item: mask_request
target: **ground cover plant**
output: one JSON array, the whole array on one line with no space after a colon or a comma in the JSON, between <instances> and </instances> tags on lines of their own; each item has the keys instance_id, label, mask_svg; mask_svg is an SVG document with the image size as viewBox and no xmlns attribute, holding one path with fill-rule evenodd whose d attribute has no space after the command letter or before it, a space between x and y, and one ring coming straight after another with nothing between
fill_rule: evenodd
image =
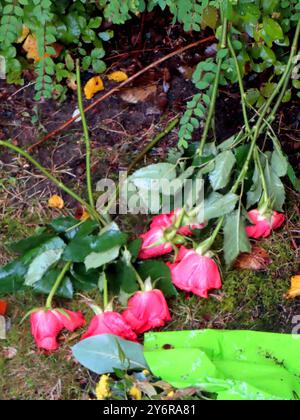
<instances>
[{"instance_id":1,"label":"ground cover plant","mask_svg":"<svg viewBox=\"0 0 300 420\"><path fill-rule=\"evenodd\" d=\"M299 293L297 267L293 254L298 252L297 190L299 192L298 168L277 127L278 116L286 106L291 111L299 98L299 1L163 1L135 2L27 1L19 2L3 1L0 31L2 66L9 82L22 84L28 75L35 90L35 118L30 121L38 126L38 138L27 144L20 139L1 136L0 147L5 164L7 150L15 153L59 189L49 198L48 207L61 212L65 204L59 190L77 206L77 212L41 221L33 234L12 242L4 233L7 251L15 257L0 269L0 291L4 298L8 295L23 295L29 302L24 311L22 329L30 317L31 332L39 349L47 354L59 349L58 334L67 330L66 341L71 340L73 355L82 365L101 377L97 387L87 378L89 374L80 372L80 379L94 398L183 398L187 397L206 398L205 388L177 391L151 374L143 354L143 334L158 327L177 329L211 327L256 329L279 332L291 332L287 327L282 329L282 311L289 311L289 318L296 315L297 302L283 306L284 295L294 299ZM152 96L155 101L149 116L162 114L171 95L171 74L165 63L208 43L205 57L194 55L191 66L176 63L176 72L191 80L193 89L178 113L165 121L163 130L135 158L129 157L129 176L125 184L105 200L101 196L96 205L93 127L87 115L101 103L119 95L133 107ZM82 172L76 187L60 172L46 167L31 153L70 126L81 122ZM171 53L151 62L144 70L138 62L138 51L146 50L143 38L154 44L156 33L146 32L148 14L155 17L159 8L165 11L166 21L175 30ZM189 180L192 187L185 204L165 213L163 204L166 195L162 185L158 187L159 203L148 200L154 181L163 178L174 183ZM125 189L133 192L129 199L152 215L149 229L143 227L139 235L132 226L130 218L112 217L110 211ZM105 51L118 36L124 36L117 28L121 24L138 26L138 32L129 35L131 44L138 50L131 59L130 52L114 54L116 60L123 56L130 61L136 60L137 71L132 73L128 64L107 66ZM73 117L61 119L61 128L55 121L51 130L46 130L39 119L39 103L45 106L52 99L67 102L72 90L76 91ZM234 111L239 120L227 133L219 133L219 99L224 90L237 99ZM135 168L159 142L176 132L176 147L166 147L165 158ZM200 178L204 183L204 212L193 192ZM286 231L295 251L275 232L292 223L296 226ZM3 194L16 186L17 178L3 176ZM82 308L89 307L95 314L87 327ZM256 271L267 271L270 280L276 271L279 285L266 280ZM3 349L8 361L16 356L12 346ZM9 219L5 210L2 229L11 232ZM64 300L80 303L81 310L74 311ZM189 37L190 43L176 44L177 35ZM262 239L269 240L272 256L264 249ZM45 301L32 299L32 293L46 296ZM184 186L181 182L179 189L173 191L172 202ZM283 264L287 269L282 275L276 264ZM111 136L119 135L120 126L112 129ZM289 294L287 280L294 274ZM142 107L139 116L147 115L149 111ZM134 87L136 79L147 87ZM186 317L185 322L179 315L182 307ZM158 91L156 77L163 83ZM105 92L108 83L113 90ZM83 92L88 105L84 107ZM273 255L277 261L270 266ZM74 331L83 330L81 337ZM246 308L246 314L238 308Z\"/></svg>"}]
</instances>

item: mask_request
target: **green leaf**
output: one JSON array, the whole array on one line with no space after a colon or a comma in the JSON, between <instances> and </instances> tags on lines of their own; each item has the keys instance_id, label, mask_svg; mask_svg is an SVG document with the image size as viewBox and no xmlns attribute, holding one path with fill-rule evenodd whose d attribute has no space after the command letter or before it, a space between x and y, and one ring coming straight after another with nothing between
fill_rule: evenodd
<instances>
[{"instance_id":1,"label":"green leaf","mask_svg":"<svg viewBox=\"0 0 300 420\"><path fill-rule=\"evenodd\" d=\"M108 277L109 279L109 283L112 287L118 294L121 290L129 294L131 294L139 290L138 283L137 284L136 274L132 266L127 263L123 258L117 262L112 268Z\"/></svg>"},{"instance_id":2,"label":"green leaf","mask_svg":"<svg viewBox=\"0 0 300 420\"><path fill-rule=\"evenodd\" d=\"M263 30L270 39L274 41L276 40L280 40L284 39L284 34L282 29L279 23L270 17L264 16L263 21Z\"/></svg>"},{"instance_id":3,"label":"green leaf","mask_svg":"<svg viewBox=\"0 0 300 420\"><path fill-rule=\"evenodd\" d=\"M141 249L142 243L142 239L138 238L130 242L129 243L127 247L132 257L132 261L135 262L138 257L139 254Z\"/></svg>"},{"instance_id":4,"label":"green leaf","mask_svg":"<svg viewBox=\"0 0 300 420\"><path fill-rule=\"evenodd\" d=\"M270 162L266 161L265 173L265 177L268 191L268 194L272 201L274 209L278 211L282 211L286 196L285 194L285 190L284 186L276 172L275 172L273 168L269 163Z\"/></svg>"},{"instance_id":5,"label":"green leaf","mask_svg":"<svg viewBox=\"0 0 300 420\"><path fill-rule=\"evenodd\" d=\"M100 276L99 270L91 270L87 271L84 264L82 263L78 263L80 264L74 264L71 268L71 272L73 279L72 278L73 285L76 290L87 292L94 290L98 287L99 276Z\"/></svg>"},{"instance_id":6,"label":"green leaf","mask_svg":"<svg viewBox=\"0 0 300 420\"><path fill-rule=\"evenodd\" d=\"M110 263L118 258L121 246L117 246L105 251L96 253L94 252L90 254L85 258L84 262L87 270L91 269L95 269L103 266L106 264Z\"/></svg>"},{"instance_id":7,"label":"green leaf","mask_svg":"<svg viewBox=\"0 0 300 420\"><path fill-rule=\"evenodd\" d=\"M103 253L112 249L118 246L122 246L126 244L128 237L127 235L121 232L114 230L110 230L99 236L92 236L92 235L85 237L74 238L67 247L62 257L67 261L80 262L84 262L86 257L93 252L98 253Z\"/></svg>"},{"instance_id":8,"label":"green leaf","mask_svg":"<svg viewBox=\"0 0 300 420\"><path fill-rule=\"evenodd\" d=\"M258 169L256 165L255 170L253 176L253 183L251 188L248 192L247 195L247 209L248 209L260 201L262 195L263 189L262 182L259 169Z\"/></svg>"},{"instance_id":9,"label":"green leaf","mask_svg":"<svg viewBox=\"0 0 300 420\"><path fill-rule=\"evenodd\" d=\"M144 261L137 264L137 269L142 279L145 280L150 277L152 281L152 284L155 283L155 287L161 290L167 298L177 296L178 294L172 282L171 273L169 268L164 262L155 260Z\"/></svg>"},{"instance_id":10,"label":"green leaf","mask_svg":"<svg viewBox=\"0 0 300 420\"><path fill-rule=\"evenodd\" d=\"M78 362L91 371L98 374L113 373L115 369L127 370L132 369L140 369L142 370L147 368L147 364L144 358L143 352L143 348L140 344L124 340L114 335L103 334L89 338L78 343L72 349L74 357L76 358Z\"/></svg>"},{"instance_id":11,"label":"green leaf","mask_svg":"<svg viewBox=\"0 0 300 420\"><path fill-rule=\"evenodd\" d=\"M139 189L150 190L154 187L153 185L153 181L164 179L170 180L174 180L177 176L176 171L176 165L168 163L160 163L158 164L154 164L138 170L131 175L127 180L131 182Z\"/></svg>"},{"instance_id":12,"label":"green leaf","mask_svg":"<svg viewBox=\"0 0 300 420\"><path fill-rule=\"evenodd\" d=\"M33 286L37 282L42 279L42 278L50 268L54 266L60 259L64 251L64 247L60 248L48 250L36 257L30 265L27 274L25 278L25 286Z\"/></svg>"},{"instance_id":13,"label":"green leaf","mask_svg":"<svg viewBox=\"0 0 300 420\"><path fill-rule=\"evenodd\" d=\"M33 292L40 294L48 295L54 285L56 280L60 273L60 270L50 270L44 277L33 285ZM74 291L73 290L73 286L70 277L66 276L60 286L57 292L56 291L56 296L67 299L72 299Z\"/></svg>"},{"instance_id":14,"label":"green leaf","mask_svg":"<svg viewBox=\"0 0 300 420\"><path fill-rule=\"evenodd\" d=\"M300 181L297 177L295 171L290 163L288 166L288 176L293 186L297 192L300 192Z\"/></svg>"},{"instance_id":15,"label":"green leaf","mask_svg":"<svg viewBox=\"0 0 300 420\"><path fill-rule=\"evenodd\" d=\"M288 167L288 160L286 156L284 156L281 150L276 149L272 154L271 163L272 168L279 178L283 177L287 175Z\"/></svg>"},{"instance_id":16,"label":"green leaf","mask_svg":"<svg viewBox=\"0 0 300 420\"><path fill-rule=\"evenodd\" d=\"M21 289L23 285L24 281L24 277L28 269L28 267L23 263L21 259L18 259L0 268L0 293L14 293Z\"/></svg>"},{"instance_id":17,"label":"green leaf","mask_svg":"<svg viewBox=\"0 0 300 420\"><path fill-rule=\"evenodd\" d=\"M32 236L28 238L15 243L10 244L9 246L11 250L22 255L30 250L38 247L49 241L49 239L53 238L53 234L47 233L40 233L42 234Z\"/></svg>"},{"instance_id":18,"label":"green leaf","mask_svg":"<svg viewBox=\"0 0 300 420\"><path fill-rule=\"evenodd\" d=\"M246 232L244 219L241 214L241 210L238 210L229 215L226 217L224 229L224 255L227 266L230 267L236 259L241 253L246 253L251 251L251 245L248 237Z\"/></svg>"},{"instance_id":19,"label":"green leaf","mask_svg":"<svg viewBox=\"0 0 300 420\"><path fill-rule=\"evenodd\" d=\"M231 193L225 194L227 195L222 195L214 191L204 202L204 220L206 221L226 215L234 210L239 199L239 197L235 194Z\"/></svg>"},{"instance_id":20,"label":"green leaf","mask_svg":"<svg viewBox=\"0 0 300 420\"><path fill-rule=\"evenodd\" d=\"M215 160L215 167L213 171L209 175L210 182L214 190L216 191L220 189L225 188L228 184L230 180L232 171L234 166L236 162L234 155L231 151L224 151L217 156Z\"/></svg>"}]
</instances>

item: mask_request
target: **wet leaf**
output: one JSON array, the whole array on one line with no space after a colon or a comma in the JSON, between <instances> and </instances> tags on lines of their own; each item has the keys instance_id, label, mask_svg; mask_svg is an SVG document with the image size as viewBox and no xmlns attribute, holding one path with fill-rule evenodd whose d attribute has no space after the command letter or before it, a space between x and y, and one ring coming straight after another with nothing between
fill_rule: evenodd
<instances>
[{"instance_id":1,"label":"wet leaf","mask_svg":"<svg viewBox=\"0 0 300 420\"><path fill-rule=\"evenodd\" d=\"M295 298L299 296L300 296L300 275L296 275L291 278L291 287L287 295L287 297L288 299Z\"/></svg>"},{"instance_id":2,"label":"wet leaf","mask_svg":"<svg viewBox=\"0 0 300 420\"><path fill-rule=\"evenodd\" d=\"M122 71L115 71L107 76L108 78L108 80L120 83L121 82L128 80L128 77L126 73Z\"/></svg>"},{"instance_id":3,"label":"wet leaf","mask_svg":"<svg viewBox=\"0 0 300 420\"><path fill-rule=\"evenodd\" d=\"M93 98L94 95L98 92L104 90L104 84L100 76L96 76L92 78L85 84L84 91L86 97L88 100Z\"/></svg>"},{"instance_id":4,"label":"wet leaf","mask_svg":"<svg viewBox=\"0 0 300 420\"><path fill-rule=\"evenodd\" d=\"M141 87L136 87L125 89L121 92L121 98L125 101L132 104L136 104L140 102L144 102L147 98L153 94L155 94L157 89L156 85L147 85L149 86Z\"/></svg>"},{"instance_id":5,"label":"wet leaf","mask_svg":"<svg viewBox=\"0 0 300 420\"><path fill-rule=\"evenodd\" d=\"M38 51L37 40L35 35L29 34L31 35L28 35L23 45L23 49L26 51L27 55L27 59L31 59L35 61L37 60L39 56Z\"/></svg>"},{"instance_id":6,"label":"wet leaf","mask_svg":"<svg viewBox=\"0 0 300 420\"><path fill-rule=\"evenodd\" d=\"M63 209L64 207L64 203L63 199L59 196L58 195L54 195L49 199L48 204L48 205L50 208L57 209Z\"/></svg>"},{"instance_id":7,"label":"wet leaf","mask_svg":"<svg viewBox=\"0 0 300 420\"><path fill-rule=\"evenodd\" d=\"M239 256L235 264L235 268L240 269L246 269L256 271L265 270L272 262L272 261L267 251L262 248L255 246L254 246L251 253L244 253Z\"/></svg>"}]
</instances>

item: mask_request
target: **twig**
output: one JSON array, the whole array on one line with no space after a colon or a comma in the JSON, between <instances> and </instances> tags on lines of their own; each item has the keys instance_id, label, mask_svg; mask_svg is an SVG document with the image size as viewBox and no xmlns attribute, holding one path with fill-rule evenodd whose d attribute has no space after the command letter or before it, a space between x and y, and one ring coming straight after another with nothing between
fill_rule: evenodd
<instances>
[{"instance_id":1,"label":"twig","mask_svg":"<svg viewBox=\"0 0 300 420\"><path fill-rule=\"evenodd\" d=\"M215 36L211 36L204 39L197 41L179 49L165 56L146 67L117 86L108 92L84 109L85 113L89 111L102 102L136 79L151 69L166 61L175 56L181 54L189 49L194 48L204 43L211 42L215 40ZM28 149L29 152L42 144L62 131L78 119L78 114L76 116L70 119L65 123L47 135L40 141L30 146Z\"/></svg>"},{"instance_id":2,"label":"twig","mask_svg":"<svg viewBox=\"0 0 300 420\"><path fill-rule=\"evenodd\" d=\"M156 144L168 134L176 127L179 122L179 118L175 118L174 120L170 121L166 128L153 139L145 148L134 160L130 165L127 172L130 173L134 168L143 158L148 152L154 148Z\"/></svg>"}]
</instances>

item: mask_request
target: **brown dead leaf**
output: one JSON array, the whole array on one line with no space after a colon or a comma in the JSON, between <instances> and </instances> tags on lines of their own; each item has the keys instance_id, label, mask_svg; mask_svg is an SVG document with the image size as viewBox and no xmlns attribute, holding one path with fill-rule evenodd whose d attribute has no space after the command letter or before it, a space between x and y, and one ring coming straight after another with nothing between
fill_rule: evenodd
<instances>
[{"instance_id":1,"label":"brown dead leaf","mask_svg":"<svg viewBox=\"0 0 300 420\"><path fill-rule=\"evenodd\" d=\"M24 25L23 24L22 33L19 37L16 42L17 43L21 44L27 37L28 36L30 31L28 27Z\"/></svg>"},{"instance_id":2,"label":"brown dead leaf","mask_svg":"<svg viewBox=\"0 0 300 420\"><path fill-rule=\"evenodd\" d=\"M157 391L155 389L153 385L146 381L144 382L138 382L137 384L141 391L151 399L153 397L157 395Z\"/></svg>"},{"instance_id":3,"label":"brown dead leaf","mask_svg":"<svg viewBox=\"0 0 300 420\"><path fill-rule=\"evenodd\" d=\"M84 92L86 97L88 100L92 99L95 94L100 91L104 90L104 84L100 76L94 76L87 82L84 88Z\"/></svg>"},{"instance_id":4,"label":"brown dead leaf","mask_svg":"<svg viewBox=\"0 0 300 420\"><path fill-rule=\"evenodd\" d=\"M173 399L177 399L189 397L193 396L200 390L196 388L187 388L185 389L181 389L176 391L173 397Z\"/></svg>"},{"instance_id":5,"label":"brown dead leaf","mask_svg":"<svg viewBox=\"0 0 300 420\"><path fill-rule=\"evenodd\" d=\"M288 299L295 298L299 296L300 296L300 275L296 275L291 278L291 287L287 295L287 297Z\"/></svg>"},{"instance_id":6,"label":"brown dead leaf","mask_svg":"<svg viewBox=\"0 0 300 420\"><path fill-rule=\"evenodd\" d=\"M122 71L115 71L107 76L108 78L108 80L120 83L124 81L128 80L128 77L126 73Z\"/></svg>"},{"instance_id":7,"label":"brown dead leaf","mask_svg":"<svg viewBox=\"0 0 300 420\"><path fill-rule=\"evenodd\" d=\"M39 56L38 53L37 40L35 35L31 34L29 35L28 35L23 45L23 49L26 51L27 55L27 59L31 59L35 61L37 60Z\"/></svg>"},{"instance_id":8,"label":"brown dead leaf","mask_svg":"<svg viewBox=\"0 0 300 420\"><path fill-rule=\"evenodd\" d=\"M120 95L123 100L127 102L132 104L136 104L142 102L143 102L150 96L156 93L157 87L157 86L153 84L141 87L136 87L125 89L122 91Z\"/></svg>"},{"instance_id":9,"label":"brown dead leaf","mask_svg":"<svg viewBox=\"0 0 300 420\"><path fill-rule=\"evenodd\" d=\"M251 253L244 253L240 255L236 261L235 266L235 268L240 269L246 269L254 271L266 270L266 269L272 262L271 258L266 250L257 246L254 246Z\"/></svg>"},{"instance_id":10,"label":"brown dead leaf","mask_svg":"<svg viewBox=\"0 0 300 420\"><path fill-rule=\"evenodd\" d=\"M27 54L27 59L31 59L37 62L47 57L50 57L50 55L46 53L43 57L39 57L38 50L37 39L35 34L29 34L23 44L23 48ZM56 58L61 54L63 47L63 46L57 43L54 43L50 45L54 48L56 54L51 55L51 57Z\"/></svg>"},{"instance_id":11,"label":"brown dead leaf","mask_svg":"<svg viewBox=\"0 0 300 420\"><path fill-rule=\"evenodd\" d=\"M58 195L54 195L49 199L48 204L48 205L50 208L57 209L63 209L64 207L64 203L63 199L59 196Z\"/></svg>"}]
</instances>

